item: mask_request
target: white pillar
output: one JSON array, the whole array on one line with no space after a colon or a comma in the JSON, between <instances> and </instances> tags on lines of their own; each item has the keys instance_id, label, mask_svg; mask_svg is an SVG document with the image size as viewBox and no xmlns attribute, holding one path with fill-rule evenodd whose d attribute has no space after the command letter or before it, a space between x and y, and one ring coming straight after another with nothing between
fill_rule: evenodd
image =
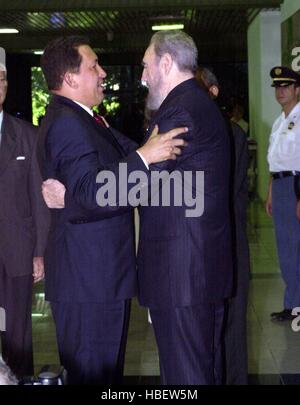
<instances>
[{"instance_id":1,"label":"white pillar","mask_svg":"<svg viewBox=\"0 0 300 405\"><path fill-rule=\"evenodd\" d=\"M280 107L276 101L274 95L274 89L270 87L271 81L269 74L272 67L277 65L281 65L281 13L278 11L263 11L253 20L248 29L248 66L249 88L249 112L250 136L257 141L258 146L257 151L257 167L258 171L257 188L258 197L262 200L265 200L269 178L268 168L266 159L270 132L273 122L280 112Z\"/></svg>"}]
</instances>

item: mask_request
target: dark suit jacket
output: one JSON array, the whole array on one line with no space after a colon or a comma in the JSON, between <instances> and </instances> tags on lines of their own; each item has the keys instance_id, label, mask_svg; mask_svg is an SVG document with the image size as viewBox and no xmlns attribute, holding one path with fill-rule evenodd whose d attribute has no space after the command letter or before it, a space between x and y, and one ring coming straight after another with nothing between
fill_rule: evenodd
<instances>
[{"instance_id":1,"label":"dark suit jacket","mask_svg":"<svg viewBox=\"0 0 300 405\"><path fill-rule=\"evenodd\" d=\"M223 118L217 106L199 86L193 78L182 83L171 91L150 123L149 134L156 123L162 133L174 127L186 126L190 129L186 136L189 145L184 148L181 156L175 161L168 161L157 166L162 169L185 171L204 171L204 212L201 217L191 218L185 217L185 207L141 207L140 212L141 219L140 238L138 257L139 297L141 304L149 307L180 306L195 305L201 302L216 302L231 294L232 278L231 235L229 209L229 179L230 157L229 139Z\"/></svg>"},{"instance_id":2,"label":"dark suit jacket","mask_svg":"<svg viewBox=\"0 0 300 405\"><path fill-rule=\"evenodd\" d=\"M19 276L32 274L32 260L34 256L43 256L47 238L49 213L41 195L41 184L42 180L36 158L35 150L37 141L37 135L36 128L27 122L11 116L4 112L1 131L2 135L0 150L0 255L9 276Z\"/></svg>"},{"instance_id":3,"label":"dark suit jacket","mask_svg":"<svg viewBox=\"0 0 300 405\"><path fill-rule=\"evenodd\" d=\"M221 110L227 128L231 146L231 171L230 194L230 201L232 225L233 255L233 287L232 296L241 295L245 301L242 306L239 302L235 307L245 313L249 285L250 269L250 263L248 242L247 235L247 214L248 192L248 181L247 177L248 165L248 150L246 133L240 126L229 119L226 113Z\"/></svg>"},{"instance_id":4,"label":"dark suit jacket","mask_svg":"<svg viewBox=\"0 0 300 405\"><path fill-rule=\"evenodd\" d=\"M249 282L250 272L250 263L248 242L247 235L247 214L248 192L248 182L247 178L248 160L247 138L245 132L235 123L231 122L232 133L234 143L235 159L233 203L234 211L235 235L235 246L237 273L235 280L233 293L236 294L236 287L241 285L242 291L247 291ZM246 300L248 294L244 294Z\"/></svg>"},{"instance_id":5,"label":"dark suit jacket","mask_svg":"<svg viewBox=\"0 0 300 405\"><path fill-rule=\"evenodd\" d=\"M65 208L60 210L51 210L52 216L48 247L46 253L46 296L49 301L106 302L129 298L136 294L135 248L132 209L113 207L98 207L96 201L97 188L96 177L101 170L110 170L118 176L118 161L127 163L129 171L146 168L135 151L122 158L136 146L122 137L117 141L113 132L100 126L89 113L69 99L59 96L54 96L48 108L40 130L39 155L44 179L51 177L60 180L67 188Z\"/></svg>"}]
</instances>

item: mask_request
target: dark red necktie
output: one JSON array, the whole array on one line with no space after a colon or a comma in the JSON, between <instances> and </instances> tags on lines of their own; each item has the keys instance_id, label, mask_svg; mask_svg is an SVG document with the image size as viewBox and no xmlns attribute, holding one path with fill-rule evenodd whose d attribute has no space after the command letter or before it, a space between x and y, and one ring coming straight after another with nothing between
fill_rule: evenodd
<instances>
[{"instance_id":1,"label":"dark red necktie","mask_svg":"<svg viewBox=\"0 0 300 405\"><path fill-rule=\"evenodd\" d=\"M106 126L102 118L97 112L93 111L93 116L96 122L103 127L106 128Z\"/></svg>"}]
</instances>

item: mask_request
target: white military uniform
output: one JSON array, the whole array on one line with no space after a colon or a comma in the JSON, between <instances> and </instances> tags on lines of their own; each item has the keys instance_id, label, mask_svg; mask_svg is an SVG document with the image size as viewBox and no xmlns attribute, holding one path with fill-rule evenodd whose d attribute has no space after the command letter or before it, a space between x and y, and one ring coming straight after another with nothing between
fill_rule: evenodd
<instances>
[{"instance_id":1,"label":"white military uniform","mask_svg":"<svg viewBox=\"0 0 300 405\"><path fill-rule=\"evenodd\" d=\"M284 112L277 118L273 125L270 140L268 155L268 160L270 172L293 171L293 170L300 171L300 103L299 101L287 117L286 118Z\"/></svg>"},{"instance_id":2,"label":"white military uniform","mask_svg":"<svg viewBox=\"0 0 300 405\"><path fill-rule=\"evenodd\" d=\"M300 177L298 173L300 170L300 103L299 101L287 117L282 113L276 120L272 128L268 153L268 162L271 173L277 173L272 181L272 215L274 223L279 261L282 276L286 285L284 300L284 309L292 309L300 306L300 223L296 215L297 195L299 199L300 181Z\"/></svg>"}]
</instances>

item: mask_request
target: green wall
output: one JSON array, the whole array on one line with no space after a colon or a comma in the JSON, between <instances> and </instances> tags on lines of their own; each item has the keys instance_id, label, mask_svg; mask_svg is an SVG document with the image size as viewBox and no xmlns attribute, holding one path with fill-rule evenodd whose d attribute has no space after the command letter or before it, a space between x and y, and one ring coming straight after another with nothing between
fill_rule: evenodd
<instances>
[{"instance_id":1,"label":"green wall","mask_svg":"<svg viewBox=\"0 0 300 405\"><path fill-rule=\"evenodd\" d=\"M249 108L250 136L257 141L257 191L258 197L261 201L265 201L269 179L269 174L267 162L267 152L269 141L269 137L273 121L280 114L280 109L274 98L274 89L270 86L271 82L269 74L272 67L281 63L281 31L280 27L281 15L279 11L265 11L260 13L250 25L248 31L248 66L249 88Z\"/></svg>"},{"instance_id":2,"label":"green wall","mask_svg":"<svg viewBox=\"0 0 300 405\"><path fill-rule=\"evenodd\" d=\"M299 10L291 16L282 22L282 61L283 65L289 66L294 70L300 72L300 3L299 5Z\"/></svg>"},{"instance_id":3,"label":"green wall","mask_svg":"<svg viewBox=\"0 0 300 405\"><path fill-rule=\"evenodd\" d=\"M281 6L281 8L282 22L286 20L292 16L298 11L300 10L300 1L298 0L285 0Z\"/></svg>"}]
</instances>

